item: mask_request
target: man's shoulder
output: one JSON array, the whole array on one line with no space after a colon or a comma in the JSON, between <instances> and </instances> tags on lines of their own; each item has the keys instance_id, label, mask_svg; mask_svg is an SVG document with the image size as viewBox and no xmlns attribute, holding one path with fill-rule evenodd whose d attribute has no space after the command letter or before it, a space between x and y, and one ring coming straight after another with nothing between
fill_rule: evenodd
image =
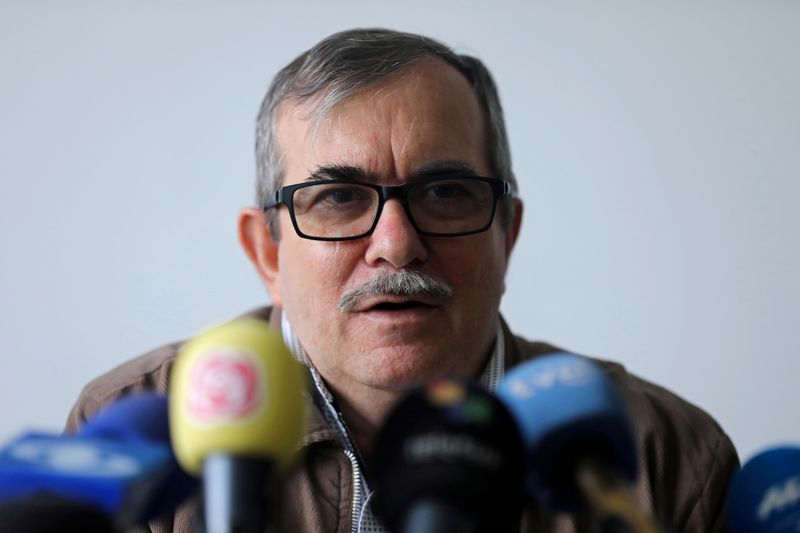
<instances>
[{"instance_id":1,"label":"man's shoulder","mask_svg":"<svg viewBox=\"0 0 800 533\"><path fill-rule=\"evenodd\" d=\"M67 431L76 429L87 419L104 406L127 394L145 390L151 390L161 392L166 392L169 378L169 373L175 356L182 342L175 342L160 347L123 363L95 378L85 385L69 415L66 427Z\"/></svg>"},{"instance_id":2,"label":"man's shoulder","mask_svg":"<svg viewBox=\"0 0 800 533\"><path fill-rule=\"evenodd\" d=\"M727 435L716 421L707 412L671 391L629 372L620 363L588 357L605 371L625 400L636 436L640 467L637 493L642 503L680 530L693 531L724 531L724 515L722 509L729 479L739 464L735 448ZM561 350L547 343L529 341L513 335L513 348L518 363Z\"/></svg>"},{"instance_id":3,"label":"man's shoulder","mask_svg":"<svg viewBox=\"0 0 800 533\"><path fill-rule=\"evenodd\" d=\"M630 372L620 363L589 356L583 356L598 365L614 383L626 401L635 424L643 430L656 427L661 429L665 423L686 429L701 430L722 435L723 431L717 422L705 411L673 392ZM550 353L565 351L547 342L531 341L513 334L512 363L517 364Z\"/></svg>"},{"instance_id":4,"label":"man's shoulder","mask_svg":"<svg viewBox=\"0 0 800 533\"><path fill-rule=\"evenodd\" d=\"M666 448L676 449L678 444L695 447L702 456L709 457L721 443L730 444L728 437L715 419L703 409L676 393L628 371L621 363L589 357L600 366L613 381L625 399L640 438L644 438L654 433L660 435L658 440Z\"/></svg>"},{"instance_id":5,"label":"man's shoulder","mask_svg":"<svg viewBox=\"0 0 800 533\"><path fill-rule=\"evenodd\" d=\"M100 409L124 395L145 390L167 393L171 368L179 349L185 341L177 341L159 347L135 358L128 360L90 381L83 389L69 415L66 427L68 431L75 429ZM262 307L241 315L256 318L269 322L271 307Z\"/></svg>"},{"instance_id":6,"label":"man's shoulder","mask_svg":"<svg viewBox=\"0 0 800 533\"><path fill-rule=\"evenodd\" d=\"M670 523L679 526L679 530L712 532L725 530L724 504L730 479L739 466L739 459L732 441L714 418L704 410L675 393L629 372L621 364L598 360L615 382L626 400L637 437L640 454L640 477L638 485L641 497L662 513L671 513Z\"/></svg>"}]
</instances>

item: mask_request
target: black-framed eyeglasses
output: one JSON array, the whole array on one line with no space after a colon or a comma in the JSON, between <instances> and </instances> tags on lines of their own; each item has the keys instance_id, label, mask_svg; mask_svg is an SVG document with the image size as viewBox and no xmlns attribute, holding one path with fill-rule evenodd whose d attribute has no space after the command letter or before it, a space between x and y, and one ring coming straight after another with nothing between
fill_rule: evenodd
<instances>
[{"instance_id":1,"label":"black-framed eyeglasses","mask_svg":"<svg viewBox=\"0 0 800 533\"><path fill-rule=\"evenodd\" d=\"M288 208L295 231L302 238L325 241L339 241L359 239L368 236L374 231L386 201L395 197L400 201L412 225L419 234L435 236L463 236L485 231L492 225L498 199L512 194L510 183L498 178L471 176L454 177L434 177L397 186L385 186L345 179L334 179L300 183L282 187L262 206L265 211L283 204Z\"/></svg>"}]
</instances>

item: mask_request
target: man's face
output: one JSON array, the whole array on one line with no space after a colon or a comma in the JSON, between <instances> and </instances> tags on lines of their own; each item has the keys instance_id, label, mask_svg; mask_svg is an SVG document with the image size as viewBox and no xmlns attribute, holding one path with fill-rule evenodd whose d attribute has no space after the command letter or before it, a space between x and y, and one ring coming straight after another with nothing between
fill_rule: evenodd
<instances>
[{"instance_id":1,"label":"man's face","mask_svg":"<svg viewBox=\"0 0 800 533\"><path fill-rule=\"evenodd\" d=\"M337 242L312 241L296 236L287 209L279 209L278 220L280 235L274 272L265 277L274 303L283 307L294 329L317 369L336 390L362 386L399 392L443 374L475 375L490 350L496 333L498 307L504 287L504 275L518 225L505 229L498 215L487 232L461 237L418 236L397 199L387 201L373 235L358 240ZM315 129L310 119L311 105L284 104L278 118L278 141L284 164L286 185L302 182L330 167L355 168L361 180L396 185L442 173L490 175L486 154L484 118L468 81L455 69L438 60L427 60L338 104ZM440 305L388 305L415 298L378 297L353 310L340 312L336 305L344 294L383 273L402 270L417 270L447 283L453 290L452 297Z\"/></svg>"}]
</instances>

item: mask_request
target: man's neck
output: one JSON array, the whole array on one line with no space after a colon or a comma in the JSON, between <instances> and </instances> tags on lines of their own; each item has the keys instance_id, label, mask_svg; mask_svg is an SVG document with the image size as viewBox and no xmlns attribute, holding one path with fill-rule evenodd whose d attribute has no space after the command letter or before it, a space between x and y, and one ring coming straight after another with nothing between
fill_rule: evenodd
<instances>
[{"instance_id":1,"label":"man's neck","mask_svg":"<svg viewBox=\"0 0 800 533\"><path fill-rule=\"evenodd\" d=\"M335 385L328 384L328 388L335 398L337 406L343 417L361 455L367 459L372 454L375 438L383 423L388 413L399 399L403 397L404 393L371 389L362 391L349 387L347 391L338 389Z\"/></svg>"}]
</instances>

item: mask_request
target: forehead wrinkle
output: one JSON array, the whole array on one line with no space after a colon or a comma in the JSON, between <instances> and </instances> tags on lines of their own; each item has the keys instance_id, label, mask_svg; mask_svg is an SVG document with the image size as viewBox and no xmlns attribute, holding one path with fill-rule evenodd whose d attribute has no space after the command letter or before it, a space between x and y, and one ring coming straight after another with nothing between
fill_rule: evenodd
<instances>
[{"instance_id":1,"label":"forehead wrinkle","mask_svg":"<svg viewBox=\"0 0 800 533\"><path fill-rule=\"evenodd\" d=\"M394 94L398 92L396 88L389 90L389 84L387 82L376 87L373 92L372 95L373 98L377 98L381 97L387 99L394 95Z\"/></svg>"},{"instance_id":2,"label":"forehead wrinkle","mask_svg":"<svg viewBox=\"0 0 800 533\"><path fill-rule=\"evenodd\" d=\"M412 120L409 126L405 141L402 146L400 152L401 155L405 154L406 149L409 141L417 119L416 114L412 119Z\"/></svg>"}]
</instances>

